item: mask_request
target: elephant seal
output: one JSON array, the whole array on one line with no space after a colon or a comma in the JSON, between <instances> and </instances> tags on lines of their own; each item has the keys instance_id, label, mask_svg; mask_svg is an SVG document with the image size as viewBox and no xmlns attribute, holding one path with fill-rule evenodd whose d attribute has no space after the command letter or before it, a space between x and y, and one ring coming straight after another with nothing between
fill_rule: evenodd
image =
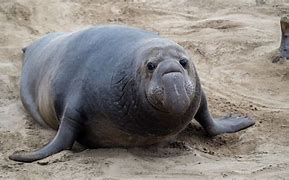
<instances>
[{"instance_id":1,"label":"elephant seal","mask_svg":"<svg viewBox=\"0 0 289 180\"><path fill-rule=\"evenodd\" d=\"M255 124L249 117L225 117L218 120L213 120L208 109L206 97L203 91L194 65L183 47L172 41L161 37L156 34L135 28L115 25L108 26L98 26L72 33L51 33L33 43L24 49L24 57L20 91L22 103L34 119L41 124L56 129L57 133L53 140L42 148L32 152L16 152L8 158L17 161L30 162L44 158L66 149L71 149L74 142L76 141L90 148L105 147L120 147L143 146L158 143L178 134L195 118L200 124L210 137L223 133L233 133Z\"/></svg>"}]
</instances>

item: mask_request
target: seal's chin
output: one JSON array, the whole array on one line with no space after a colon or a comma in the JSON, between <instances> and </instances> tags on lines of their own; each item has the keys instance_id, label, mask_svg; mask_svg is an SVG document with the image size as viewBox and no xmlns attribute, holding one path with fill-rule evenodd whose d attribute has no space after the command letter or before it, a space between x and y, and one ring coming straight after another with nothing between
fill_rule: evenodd
<instances>
[{"instance_id":1,"label":"seal's chin","mask_svg":"<svg viewBox=\"0 0 289 180\"><path fill-rule=\"evenodd\" d=\"M171 73L166 73L162 75L161 79L164 93L162 101L163 109L166 109L168 112L176 114L181 114L185 113L190 105L190 99L187 93L185 85L186 83L185 79L182 73L180 72L169 72Z\"/></svg>"}]
</instances>

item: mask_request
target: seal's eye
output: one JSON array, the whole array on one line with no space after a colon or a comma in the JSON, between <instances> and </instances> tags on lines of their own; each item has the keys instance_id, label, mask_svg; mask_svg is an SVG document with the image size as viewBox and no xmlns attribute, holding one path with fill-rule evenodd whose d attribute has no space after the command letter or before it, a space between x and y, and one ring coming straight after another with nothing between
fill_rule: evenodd
<instances>
[{"instance_id":1,"label":"seal's eye","mask_svg":"<svg viewBox=\"0 0 289 180\"><path fill-rule=\"evenodd\" d=\"M179 61L180 64L184 67L186 67L187 63L188 65L188 60L184 58L181 58Z\"/></svg>"},{"instance_id":2,"label":"seal's eye","mask_svg":"<svg viewBox=\"0 0 289 180\"><path fill-rule=\"evenodd\" d=\"M148 70L152 71L153 70L156 68L156 64L155 64L151 62L150 61L147 65Z\"/></svg>"}]
</instances>

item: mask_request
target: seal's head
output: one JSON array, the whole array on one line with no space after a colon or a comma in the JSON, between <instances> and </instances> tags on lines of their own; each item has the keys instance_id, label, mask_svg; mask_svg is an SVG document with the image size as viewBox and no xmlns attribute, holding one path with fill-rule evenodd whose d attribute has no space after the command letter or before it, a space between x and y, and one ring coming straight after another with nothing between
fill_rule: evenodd
<instances>
[{"instance_id":1,"label":"seal's head","mask_svg":"<svg viewBox=\"0 0 289 180\"><path fill-rule=\"evenodd\" d=\"M145 92L144 93L149 104L154 108L160 111L176 115L177 114L184 114L188 110L194 97L196 88L196 84L198 80L196 72L194 66L190 61L188 55L182 47L175 43L166 39L156 38L144 43L144 46L140 49L141 54L140 56L142 60L141 70L142 72L141 85Z\"/></svg>"}]
</instances>

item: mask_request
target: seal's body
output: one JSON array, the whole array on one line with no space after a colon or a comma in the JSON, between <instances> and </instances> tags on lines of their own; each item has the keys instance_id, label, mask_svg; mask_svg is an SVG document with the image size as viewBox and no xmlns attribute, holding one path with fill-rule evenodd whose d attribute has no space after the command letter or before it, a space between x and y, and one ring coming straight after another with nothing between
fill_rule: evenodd
<instances>
[{"instance_id":1,"label":"seal's body","mask_svg":"<svg viewBox=\"0 0 289 180\"><path fill-rule=\"evenodd\" d=\"M35 120L43 125L58 129L58 133L50 143L38 151L27 153L16 153L9 157L14 160L28 162L38 160L65 149L70 149L75 140L88 147L144 146L160 142L176 135L186 127L194 117L201 124L208 134L212 136L223 133L235 132L255 124L251 119L244 117L228 117L215 121L210 117L205 96L202 90L196 70L188 55L183 48L174 42L159 36L153 33L134 28L119 26L99 26L77 32L69 33L51 33L27 47L25 51L21 81L21 98L25 107Z\"/></svg>"}]
</instances>

